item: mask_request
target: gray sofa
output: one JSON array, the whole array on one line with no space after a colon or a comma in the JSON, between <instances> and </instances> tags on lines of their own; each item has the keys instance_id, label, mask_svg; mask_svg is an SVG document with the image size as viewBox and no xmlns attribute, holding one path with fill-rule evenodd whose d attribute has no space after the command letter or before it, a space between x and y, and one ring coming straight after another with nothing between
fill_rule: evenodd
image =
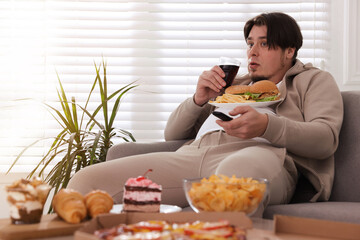
<instances>
[{"instance_id":1,"label":"gray sofa","mask_svg":"<svg viewBox=\"0 0 360 240\"><path fill-rule=\"evenodd\" d=\"M329 202L308 202L314 191L314 190L307 180L301 177L292 200L290 204L268 206L264 212L263 218L272 219L275 214L289 215L296 216L349 222L360 223L360 105L360 91L347 91L342 93L344 104L344 119L340 135L340 141L339 146L335 154L335 178L331 196ZM180 147L186 140L174 141L151 143L124 143L116 145L109 149L107 158L110 159L127 156L158 151L174 151Z\"/></svg>"}]
</instances>

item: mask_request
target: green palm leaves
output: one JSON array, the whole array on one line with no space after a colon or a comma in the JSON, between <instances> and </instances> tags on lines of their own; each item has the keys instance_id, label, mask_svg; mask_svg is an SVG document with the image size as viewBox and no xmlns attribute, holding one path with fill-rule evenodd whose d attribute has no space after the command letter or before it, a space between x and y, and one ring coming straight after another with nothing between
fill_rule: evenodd
<instances>
[{"instance_id":1,"label":"green palm leaves","mask_svg":"<svg viewBox=\"0 0 360 240\"><path fill-rule=\"evenodd\" d=\"M115 136L127 142L135 140L132 134L126 130L114 128L114 124L119 108L121 102L125 94L138 85L131 83L126 85L111 94L108 93L108 84L106 74L106 64L104 61L99 67L95 63L96 76L84 106L79 105L73 96L70 101L66 95L65 91L59 77L58 76L59 88L57 91L59 101L61 106L60 110L46 103L46 107L61 127L61 131L55 136L50 148L28 176L30 178L36 174L41 175L46 175L46 181L53 187L55 193L62 188L65 188L73 174L83 168L90 165L105 161L106 155L108 150L113 144L112 140ZM100 103L92 113L88 109L88 105L94 90L99 87ZM36 143L46 139L39 139L25 148L17 157L8 171L9 172L26 150L35 145ZM50 166L53 166L47 176L46 171ZM101 78L101 65L103 68L103 78Z\"/></svg>"}]
</instances>

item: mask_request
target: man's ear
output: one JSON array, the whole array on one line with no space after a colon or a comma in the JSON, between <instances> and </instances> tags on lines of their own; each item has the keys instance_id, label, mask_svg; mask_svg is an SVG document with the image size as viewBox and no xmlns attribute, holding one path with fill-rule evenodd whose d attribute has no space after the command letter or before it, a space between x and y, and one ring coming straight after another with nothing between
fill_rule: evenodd
<instances>
[{"instance_id":1,"label":"man's ear","mask_svg":"<svg viewBox=\"0 0 360 240\"><path fill-rule=\"evenodd\" d=\"M294 54L295 52L295 48L287 48L285 51L286 57L289 59L293 59Z\"/></svg>"}]
</instances>

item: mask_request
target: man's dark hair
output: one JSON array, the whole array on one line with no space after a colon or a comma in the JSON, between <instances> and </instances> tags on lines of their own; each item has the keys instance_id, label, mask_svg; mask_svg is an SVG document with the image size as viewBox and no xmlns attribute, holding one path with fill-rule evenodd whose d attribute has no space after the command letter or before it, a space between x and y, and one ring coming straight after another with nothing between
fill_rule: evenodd
<instances>
[{"instance_id":1,"label":"man's dark hair","mask_svg":"<svg viewBox=\"0 0 360 240\"><path fill-rule=\"evenodd\" d=\"M289 47L295 49L293 60L296 60L298 50L302 47L303 38L301 33L300 28L295 20L290 16L286 14L279 12L275 12L271 13L264 13L257 16L247 21L244 27L244 32L245 40L247 40L250 32L253 26L267 26L267 43L270 49L274 49L279 46L282 50L284 50Z\"/></svg>"}]
</instances>

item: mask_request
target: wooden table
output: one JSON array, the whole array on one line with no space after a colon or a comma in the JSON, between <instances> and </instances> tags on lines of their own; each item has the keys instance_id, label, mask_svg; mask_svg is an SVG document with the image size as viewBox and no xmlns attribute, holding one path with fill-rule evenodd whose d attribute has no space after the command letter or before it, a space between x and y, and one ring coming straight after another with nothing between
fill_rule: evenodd
<instances>
[{"instance_id":1,"label":"wooden table","mask_svg":"<svg viewBox=\"0 0 360 240\"><path fill-rule=\"evenodd\" d=\"M50 214L48 215L43 215L40 223L36 224L29 224L17 225L11 224L11 219L0 219L0 238L6 240L11 239L30 239L27 237L31 236L35 239L69 240L74 238L72 236L75 231L81 227L85 223L75 224L70 224L58 218L56 214ZM52 237L56 235L58 237Z\"/></svg>"}]
</instances>

